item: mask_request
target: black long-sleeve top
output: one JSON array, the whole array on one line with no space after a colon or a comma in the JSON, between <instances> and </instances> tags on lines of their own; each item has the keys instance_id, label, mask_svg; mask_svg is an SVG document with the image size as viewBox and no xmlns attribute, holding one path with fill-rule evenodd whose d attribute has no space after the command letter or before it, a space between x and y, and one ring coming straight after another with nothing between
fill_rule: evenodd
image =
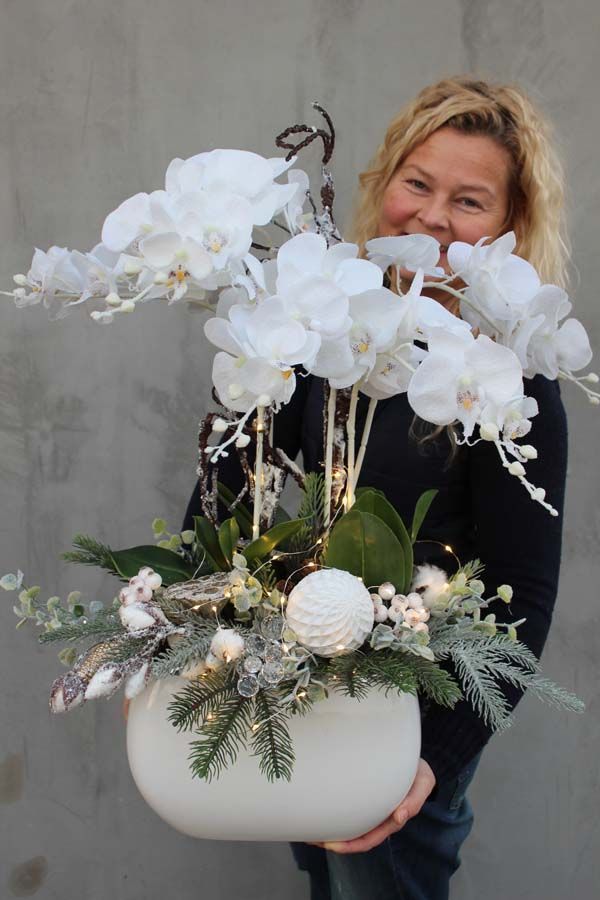
<instances>
[{"instance_id":1,"label":"black long-sleeve top","mask_svg":"<svg viewBox=\"0 0 600 900\"><path fill-rule=\"evenodd\" d=\"M562 519L567 459L567 424L558 383L540 375L524 381L526 395L536 398L540 411L532 420L532 431L522 442L534 444L539 457L526 463L527 480L546 490L546 498L560 513L556 518L531 498L524 486L504 469L494 444L483 440L473 447L462 446L449 466L451 446L446 431L432 443L420 444L408 434L414 415L405 393L378 402L358 484L381 489L406 523L411 522L416 500L427 488L439 489L425 520L415 550L415 564L432 563L452 574L458 565L442 545L449 545L463 564L477 557L486 567L481 576L486 585L485 596L492 596L500 584L509 583L515 591L510 606L495 600L490 609L499 621L527 620L518 629L518 637L539 658L547 637L557 593L561 548ZM492 733L464 698L452 710L433 704L427 706L422 718L422 757L430 764L438 784L454 778L488 741ZM323 471L323 380L314 376L297 376L297 388L290 402L274 417L274 443L293 460L301 449L305 471ZM219 478L233 490L241 488L244 479L234 451L219 463ZM197 484L188 505L183 528L193 528L192 516L202 514ZM367 397L359 396L355 439L359 445L368 403ZM505 683L501 684L511 710L516 706L524 692Z\"/></svg>"}]
</instances>

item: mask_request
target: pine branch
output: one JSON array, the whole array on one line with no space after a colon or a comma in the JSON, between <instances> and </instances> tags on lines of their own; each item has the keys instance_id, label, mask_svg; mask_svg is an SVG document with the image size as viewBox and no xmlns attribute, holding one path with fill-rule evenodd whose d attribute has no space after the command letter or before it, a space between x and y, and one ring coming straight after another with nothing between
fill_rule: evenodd
<instances>
[{"instance_id":1,"label":"pine branch","mask_svg":"<svg viewBox=\"0 0 600 900\"><path fill-rule=\"evenodd\" d=\"M489 673L489 663L486 658L481 656L481 648L474 645L465 644L451 648L450 654L456 666L465 696L479 716L483 718L484 722L495 731L503 730L513 723L509 713L508 704L506 699L493 677Z\"/></svg>"},{"instance_id":2,"label":"pine branch","mask_svg":"<svg viewBox=\"0 0 600 900\"><path fill-rule=\"evenodd\" d=\"M452 708L463 697L460 687L450 673L428 660L414 655L409 658L417 682L418 690L428 698L440 705Z\"/></svg>"},{"instance_id":3,"label":"pine branch","mask_svg":"<svg viewBox=\"0 0 600 900\"><path fill-rule=\"evenodd\" d=\"M169 721L180 731L200 727L208 714L212 714L218 711L223 698L231 693L234 683L230 670L222 669L207 673L199 679L189 682L181 692L174 695L168 706L169 714Z\"/></svg>"},{"instance_id":4,"label":"pine branch","mask_svg":"<svg viewBox=\"0 0 600 900\"><path fill-rule=\"evenodd\" d=\"M532 691L540 699L558 708L582 713L585 709L584 703L572 693L539 674L524 672L506 663L499 662L494 665L494 673L500 676L517 688Z\"/></svg>"},{"instance_id":5,"label":"pine branch","mask_svg":"<svg viewBox=\"0 0 600 900\"><path fill-rule=\"evenodd\" d=\"M254 722L252 726L252 743L253 755L258 757L260 771L271 781L283 779L290 781L295 760L291 738L286 721L287 717L286 712L277 704L277 697L270 692L261 690L255 697L254 712Z\"/></svg>"},{"instance_id":6,"label":"pine branch","mask_svg":"<svg viewBox=\"0 0 600 900\"><path fill-rule=\"evenodd\" d=\"M196 614L195 621L188 634L182 636L173 647L167 649L153 660L153 675L158 678L165 678L171 675L178 674L188 666L206 657L216 630L216 626L212 624L199 622Z\"/></svg>"},{"instance_id":7,"label":"pine branch","mask_svg":"<svg viewBox=\"0 0 600 900\"><path fill-rule=\"evenodd\" d=\"M488 636L479 631L460 629L455 625L449 625L437 630L429 645L438 659L446 658L454 647L460 647L466 644L476 645L479 651L486 653L492 652L498 660L504 659L528 671L539 671L539 663L537 658L529 648L521 642L513 640L501 632L493 636Z\"/></svg>"},{"instance_id":8,"label":"pine branch","mask_svg":"<svg viewBox=\"0 0 600 900\"><path fill-rule=\"evenodd\" d=\"M39 637L39 643L49 643L59 641L69 641L74 642L90 637L108 639L114 637L126 636L128 632L122 625L113 608L107 607L100 611L92 618L85 616L71 623L65 623L59 627L43 632Z\"/></svg>"},{"instance_id":9,"label":"pine branch","mask_svg":"<svg viewBox=\"0 0 600 900\"><path fill-rule=\"evenodd\" d=\"M235 685L230 683L227 692L221 695L218 707L204 722L199 731L200 739L191 743L191 752L189 757L190 767L193 775L210 781L219 776L223 769L234 763L240 750L245 749L251 722L253 704L251 700L240 696Z\"/></svg>"},{"instance_id":10,"label":"pine branch","mask_svg":"<svg viewBox=\"0 0 600 900\"><path fill-rule=\"evenodd\" d=\"M365 698L369 692L369 684L368 677L360 671L364 654L357 651L352 653L332 658L328 668L329 679L334 682L333 687L339 692L360 700Z\"/></svg>"},{"instance_id":11,"label":"pine branch","mask_svg":"<svg viewBox=\"0 0 600 900\"><path fill-rule=\"evenodd\" d=\"M61 558L67 561L80 564L96 566L111 571L120 576L112 557L112 552L111 548L88 536L83 534L76 534L72 540L73 546L80 549L73 551L68 551L62 554Z\"/></svg>"},{"instance_id":12,"label":"pine branch","mask_svg":"<svg viewBox=\"0 0 600 900\"><path fill-rule=\"evenodd\" d=\"M290 541L292 552L299 553L314 545L323 529L323 515L325 491L325 477L323 473L307 473L304 480L303 492L297 516L298 519L306 519L305 523L298 533Z\"/></svg>"}]
</instances>

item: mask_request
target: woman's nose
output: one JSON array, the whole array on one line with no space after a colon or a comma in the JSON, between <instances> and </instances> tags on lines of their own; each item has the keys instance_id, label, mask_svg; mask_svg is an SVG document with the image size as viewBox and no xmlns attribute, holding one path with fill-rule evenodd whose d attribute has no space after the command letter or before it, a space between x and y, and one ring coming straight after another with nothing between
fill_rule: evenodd
<instances>
[{"instance_id":1,"label":"woman's nose","mask_svg":"<svg viewBox=\"0 0 600 900\"><path fill-rule=\"evenodd\" d=\"M423 226L431 230L447 229L449 223L449 214L445 198L433 196L423 200L417 216Z\"/></svg>"}]
</instances>

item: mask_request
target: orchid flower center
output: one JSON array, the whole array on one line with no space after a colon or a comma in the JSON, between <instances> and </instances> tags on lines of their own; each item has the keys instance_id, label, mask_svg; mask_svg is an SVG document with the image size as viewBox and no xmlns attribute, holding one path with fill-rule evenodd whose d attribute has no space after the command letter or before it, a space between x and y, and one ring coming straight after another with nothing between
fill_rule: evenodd
<instances>
[{"instance_id":1,"label":"orchid flower center","mask_svg":"<svg viewBox=\"0 0 600 900\"><path fill-rule=\"evenodd\" d=\"M228 243L228 236L222 231L213 230L205 234L203 245L207 251L216 254L221 252Z\"/></svg>"}]
</instances>

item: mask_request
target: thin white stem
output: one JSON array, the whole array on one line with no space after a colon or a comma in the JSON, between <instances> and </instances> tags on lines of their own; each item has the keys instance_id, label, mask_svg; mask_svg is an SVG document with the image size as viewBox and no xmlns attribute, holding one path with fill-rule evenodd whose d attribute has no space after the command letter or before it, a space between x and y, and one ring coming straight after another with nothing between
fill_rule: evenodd
<instances>
[{"instance_id":1,"label":"thin white stem","mask_svg":"<svg viewBox=\"0 0 600 900\"><path fill-rule=\"evenodd\" d=\"M256 431L257 429L255 469L254 478L254 497L252 539L255 540L259 537L260 530L259 525L262 500L263 458L264 436L264 406L257 406Z\"/></svg>"},{"instance_id":2,"label":"thin white stem","mask_svg":"<svg viewBox=\"0 0 600 900\"><path fill-rule=\"evenodd\" d=\"M355 468L352 488L354 493L356 489L364 458L377 403L377 399L371 398L369 404L358 455Z\"/></svg>"},{"instance_id":3,"label":"thin white stem","mask_svg":"<svg viewBox=\"0 0 600 900\"><path fill-rule=\"evenodd\" d=\"M333 444L337 390L330 386L327 408L327 426L325 456L325 492L324 527L327 528L330 522L331 514L332 471L333 451Z\"/></svg>"},{"instance_id":4,"label":"thin white stem","mask_svg":"<svg viewBox=\"0 0 600 900\"><path fill-rule=\"evenodd\" d=\"M479 307L470 300L465 297L464 293L451 287L445 283L442 287L444 291L459 299L476 312L492 329L497 334L500 330L497 325L483 313ZM435 282L425 282L423 285L423 289L428 288L439 288L441 286Z\"/></svg>"},{"instance_id":5,"label":"thin white stem","mask_svg":"<svg viewBox=\"0 0 600 900\"><path fill-rule=\"evenodd\" d=\"M346 426L348 443L347 460L347 481L346 504L346 511L350 510L354 502L354 477L355 455L355 430L357 406L360 381L352 386L348 417Z\"/></svg>"}]
</instances>

